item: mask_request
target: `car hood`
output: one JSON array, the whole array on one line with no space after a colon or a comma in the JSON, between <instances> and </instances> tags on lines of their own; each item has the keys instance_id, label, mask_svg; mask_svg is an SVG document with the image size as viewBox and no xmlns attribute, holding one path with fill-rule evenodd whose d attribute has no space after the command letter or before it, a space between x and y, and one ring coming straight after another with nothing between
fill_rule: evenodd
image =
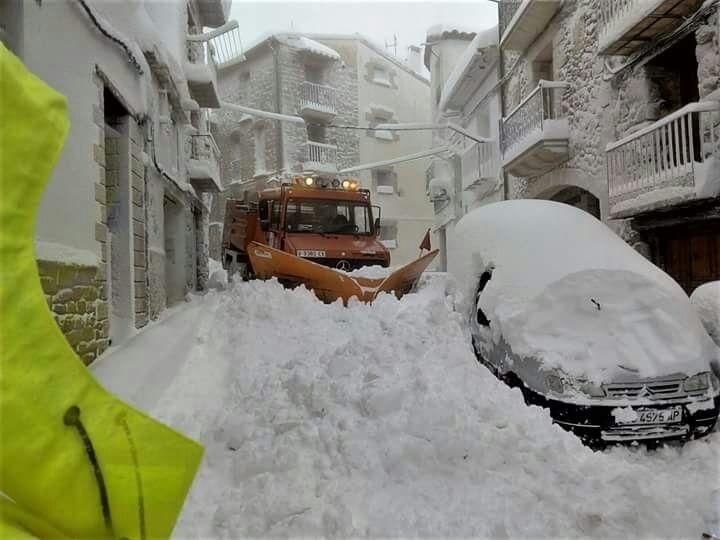
<instances>
[{"instance_id":1,"label":"car hood","mask_svg":"<svg viewBox=\"0 0 720 540\"><path fill-rule=\"evenodd\" d=\"M559 368L569 375L600 382L626 377L632 372L642 379L680 373L689 375L708 370L710 361L718 358L720 351L707 334L688 300L678 297L673 289L666 289L644 275L622 270L586 270L571 274L547 286L544 291L522 306L495 302L495 312L488 314L495 339L505 339L515 355L537 358L545 369ZM483 308L483 293L479 303Z\"/></svg>"},{"instance_id":2,"label":"car hood","mask_svg":"<svg viewBox=\"0 0 720 540\"><path fill-rule=\"evenodd\" d=\"M293 235L287 234L285 242L286 250L294 254L299 250L325 251L324 258L365 259L388 259L387 249L373 236L336 235L328 234L323 235L307 233Z\"/></svg>"}]
</instances>

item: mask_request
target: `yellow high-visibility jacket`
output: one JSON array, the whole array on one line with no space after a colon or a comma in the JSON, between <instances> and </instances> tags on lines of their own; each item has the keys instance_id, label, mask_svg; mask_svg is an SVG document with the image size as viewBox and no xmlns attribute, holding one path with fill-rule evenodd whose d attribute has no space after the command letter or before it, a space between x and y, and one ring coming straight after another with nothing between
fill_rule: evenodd
<instances>
[{"instance_id":1,"label":"yellow high-visibility jacket","mask_svg":"<svg viewBox=\"0 0 720 540\"><path fill-rule=\"evenodd\" d=\"M60 154L69 126L65 98L34 76L0 42L0 489L10 500L0 497L0 538L58 537L143 539L169 537L204 452L200 445L117 399L100 386L71 349L49 312L40 283L33 248L35 215L43 189Z\"/></svg>"}]
</instances>

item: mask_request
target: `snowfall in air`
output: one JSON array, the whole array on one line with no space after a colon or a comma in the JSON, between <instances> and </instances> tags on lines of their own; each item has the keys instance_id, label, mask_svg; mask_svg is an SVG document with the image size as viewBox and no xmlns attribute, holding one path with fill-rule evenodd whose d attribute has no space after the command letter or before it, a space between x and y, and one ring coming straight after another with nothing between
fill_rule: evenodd
<instances>
[{"instance_id":1,"label":"snowfall in air","mask_svg":"<svg viewBox=\"0 0 720 540\"><path fill-rule=\"evenodd\" d=\"M363 536L378 537L649 537L696 538L718 526L720 517L720 434L651 452L641 447L622 447L594 453L573 436L552 424L546 411L525 405L519 390L506 387L475 361L466 323L455 310L456 293L452 281L444 274L427 274L418 292L398 300L386 294L372 304L324 305L303 287L289 292L275 281L237 283L228 290L200 296L137 336L127 348L111 354L94 369L113 390L206 445L206 456L175 531L176 538L205 537ZM128 361L136 367L131 378L118 373Z\"/></svg>"}]
</instances>

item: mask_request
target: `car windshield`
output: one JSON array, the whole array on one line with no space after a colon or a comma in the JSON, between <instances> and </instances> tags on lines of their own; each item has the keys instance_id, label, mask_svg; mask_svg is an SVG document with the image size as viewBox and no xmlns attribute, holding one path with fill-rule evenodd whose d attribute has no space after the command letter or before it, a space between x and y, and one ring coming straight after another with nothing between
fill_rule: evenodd
<instances>
[{"instance_id":1,"label":"car windshield","mask_svg":"<svg viewBox=\"0 0 720 540\"><path fill-rule=\"evenodd\" d=\"M369 205L361 203L337 200L324 200L290 199L287 205L285 220L285 230L289 232L312 233L355 234L368 235L372 234L372 218Z\"/></svg>"}]
</instances>

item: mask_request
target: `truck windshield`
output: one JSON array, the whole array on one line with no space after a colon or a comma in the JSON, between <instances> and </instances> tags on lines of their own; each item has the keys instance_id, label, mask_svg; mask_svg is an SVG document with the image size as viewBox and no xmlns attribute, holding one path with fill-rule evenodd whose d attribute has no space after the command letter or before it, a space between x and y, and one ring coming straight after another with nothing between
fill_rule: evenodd
<instances>
[{"instance_id":1,"label":"truck windshield","mask_svg":"<svg viewBox=\"0 0 720 540\"><path fill-rule=\"evenodd\" d=\"M285 230L289 232L312 233L355 234L368 235L372 234L372 218L369 205L350 201L331 200L290 199L287 204L285 220Z\"/></svg>"}]
</instances>

